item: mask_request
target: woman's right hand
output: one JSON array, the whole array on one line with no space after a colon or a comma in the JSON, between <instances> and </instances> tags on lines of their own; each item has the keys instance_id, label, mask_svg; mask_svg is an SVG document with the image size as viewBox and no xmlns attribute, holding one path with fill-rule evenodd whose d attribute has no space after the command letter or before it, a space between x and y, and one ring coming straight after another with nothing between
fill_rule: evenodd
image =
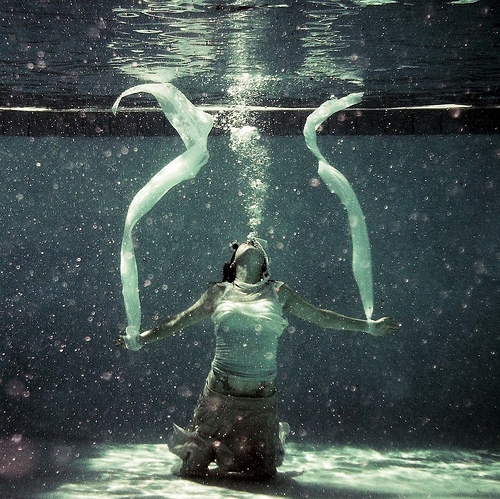
<instances>
[{"instance_id":1,"label":"woman's right hand","mask_svg":"<svg viewBox=\"0 0 500 499\"><path fill-rule=\"evenodd\" d=\"M126 346L124 336L118 336L117 338L116 336L114 343L116 347L122 348L126 348Z\"/></svg>"},{"instance_id":2,"label":"woman's right hand","mask_svg":"<svg viewBox=\"0 0 500 499\"><path fill-rule=\"evenodd\" d=\"M124 335L119 335L115 340L115 346L129 350L136 351L140 350L145 344L141 341L141 335L134 336Z\"/></svg>"}]
</instances>

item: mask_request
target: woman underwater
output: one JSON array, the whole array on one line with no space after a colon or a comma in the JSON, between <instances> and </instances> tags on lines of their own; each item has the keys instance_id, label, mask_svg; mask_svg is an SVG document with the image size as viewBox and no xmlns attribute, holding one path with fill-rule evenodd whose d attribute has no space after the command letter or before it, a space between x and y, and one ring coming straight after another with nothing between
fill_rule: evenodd
<instances>
[{"instance_id":1,"label":"woman underwater","mask_svg":"<svg viewBox=\"0 0 500 499\"><path fill-rule=\"evenodd\" d=\"M233 245L234 253L230 262L224 265L222 282L212 284L196 303L186 310L168 318L157 326L140 334L131 345L129 338L121 336L117 339L117 345L134 350L174 334L210 316L215 325L216 347L212 367L194 413L193 421L186 430L176 427L169 444L170 450L182 459L181 476L206 476L210 473L235 475L244 478L261 478L274 476L284 457L283 443L288 425L279 423L276 403L277 347L279 337L288 323L282 313L290 314L324 328L362 332L377 336L394 333L400 326L389 317L370 321L343 316L335 312L314 307L283 282L270 280L268 272L269 261L265 249L265 242L255 237L240 245ZM218 469L209 472L209 464L217 463Z\"/></svg>"}]
</instances>

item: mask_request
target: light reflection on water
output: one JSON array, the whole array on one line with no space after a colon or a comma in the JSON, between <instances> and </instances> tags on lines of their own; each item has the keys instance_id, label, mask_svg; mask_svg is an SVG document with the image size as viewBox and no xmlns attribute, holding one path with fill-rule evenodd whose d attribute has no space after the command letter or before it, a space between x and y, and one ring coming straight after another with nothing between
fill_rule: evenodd
<instances>
[{"instance_id":1,"label":"light reflection on water","mask_svg":"<svg viewBox=\"0 0 500 499\"><path fill-rule=\"evenodd\" d=\"M498 98L498 37L496 5L489 0L444 0L437 2L382 0L347 0L340 2L320 0L286 0L274 2L263 0L143 0L131 7L115 2L55 2L39 1L34 9L29 2L15 2L0 19L0 37L6 41L2 47L2 72L0 76L0 100L3 105L18 106L22 105L64 108L79 105L110 105L120 90L144 82L172 81L198 102L224 105L227 90L240 74L260 75L267 83L252 105L317 106L332 94L343 95L363 89L373 105L388 105L496 102ZM248 52L239 52L242 41Z\"/></svg>"},{"instance_id":2,"label":"light reflection on water","mask_svg":"<svg viewBox=\"0 0 500 499\"><path fill-rule=\"evenodd\" d=\"M445 498L500 498L499 484L500 476L500 455L485 452L458 450L433 450L381 451L365 448L304 445L293 443L287 445L287 456L276 479L259 483L230 480L204 480L190 481L177 478L170 471L176 460L164 444L120 445L102 445L97 447L95 455L78 463L83 472L51 491L39 493L40 488L34 496L40 499L102 498L161 497L203 497L208 499L225 497L254 498L280 497L303 498L349 497L354 498L418 497Z\"/></svg>"},{"instance_id":3,"label":"light reflection on water","mask_svg":"<svg viewBox=\"0 0 500 499\"><path fill-rule=\"evenodd\" d=\"M114 8L118 28L109 46L114 54L110 64L117 70L142 81L164 82L186 78L186 85L205 87L208 83L220 87L222 95L241 74L247 73L258 77L258 82L266 81L265 89L256 87L253 105L264 99L274 99L293 94L286 89L296 87L298 77L305 82L300 91L315 95L324 91L325 86L339 90L345 84L354 88L362 85L363 60L357 54L355 36L358 30L354 28L359 12L343 7L322 7L319 3L314 10L302 9L290 4L254 3L250 6L241 6L198 2L194 4L182 2L150 2L139 9Z\"/></svg>"}]
</instances>

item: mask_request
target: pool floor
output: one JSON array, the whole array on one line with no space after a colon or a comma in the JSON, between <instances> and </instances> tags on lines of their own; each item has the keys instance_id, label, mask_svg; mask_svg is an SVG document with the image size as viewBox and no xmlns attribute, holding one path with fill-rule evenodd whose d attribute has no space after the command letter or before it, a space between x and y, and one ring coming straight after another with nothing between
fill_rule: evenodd
<instances>
[{"instance_id":1,"label":"pool floor","mask_svg":"<svg viewBox=\"0 0 500 499\"><path fill-rule=\"evenodd\" d=\"M23 479L0 482L0 496L7 498L31 497L43 499L126 498L202 497L206 499L231 498L347 498L500 498L500 455L489 452L458 450L396 450L382 451L357 447L316 446L292 443L287 445L287 453L284 464L275 478L260 482L225 479L210 479L188 480L179 478L171 472L177 461L164 444L95 445L90 448L60 447L52 455L58 454L61 469L35 475L29 480Z\"/></svg>"}]
</instances>

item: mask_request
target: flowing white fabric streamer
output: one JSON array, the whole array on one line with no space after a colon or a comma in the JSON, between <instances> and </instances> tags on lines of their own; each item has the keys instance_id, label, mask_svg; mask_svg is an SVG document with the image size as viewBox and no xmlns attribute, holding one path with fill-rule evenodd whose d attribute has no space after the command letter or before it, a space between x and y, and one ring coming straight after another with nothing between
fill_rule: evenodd
<instances>
[{"instance_id":1,"label":"flowing white fabric streamer","mask_svg":"<svg viewBox=\"0 0 500 499\"><path fill-rule=\"evenodd\" d=\"M353 247L352 266L354 275L357 283L366 317L369 321L373 313L373 288L371 254L368 233L363 213L355 193L347 180L341 172L329 164L318 149L316 131L321 124L333 114L360 102L362 98L363 93L353 93L341 99L332 99L322 104L308 117L303 131L307 147L309 148L319 161L318 173L330 191L338 195L341 201L347 209Z\"/></svg>"},{"instance_id":2,"label":"flowing white fabric streamer","mask_svg":"<svg viewBox=\"0 0 500 499\"><path fill-rule=\"evenodd\" d=\"M140 348L137 341L137 337L140 332L141 316L141 309L138 286L138 274L132 236L132 232L136 223L155 206L158 201L173 187L185 180L194 178L202 167L208 160L207 139L213 124L213 118L194 106L177 88L170 84L145 84L132 87L120 95L113 105L112 110L115 115L122 98L137 93L150 93L157 99L166 117L179 134L186 147L186 151L167 164L136 194L129 207L125 223L121 249L121 269L122 290L128 323L126 330L125 341L128 348L136 350Z\"/></svg>"}]
</instances>

